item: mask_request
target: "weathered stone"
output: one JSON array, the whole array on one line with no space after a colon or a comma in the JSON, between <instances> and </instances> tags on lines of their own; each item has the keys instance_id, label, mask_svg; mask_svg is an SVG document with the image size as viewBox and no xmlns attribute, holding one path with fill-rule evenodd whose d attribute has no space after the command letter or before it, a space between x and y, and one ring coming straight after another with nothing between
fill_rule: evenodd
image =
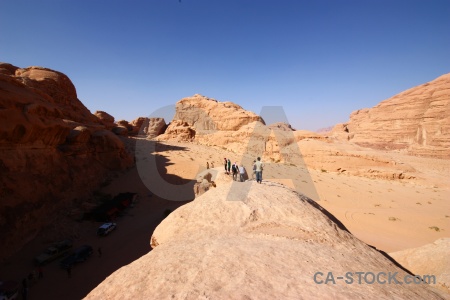
<instances>
[{"instance_id":1,"label":"weathered stone","mask_svg":"<svg viewBox=\"0 0 450 300\"><path fill-rule=\"evenodd\" d=\"M209 299L312 299L376 299L391 298L406 299L410 298L441 299L439 291L427 285L372 284L368 290L368 284L358 284L358 271L396 273L400 279L407 274L381 253L354 237L334 218L311 200L275 183L258 184L254 182L228 183L216 178L217 186L171 213L155 230L150 240L153 250L132 263L117 270L87 295L86 299L121 299L125 289L127 298L149 299L158 294L158 298ZM347 284L337 277L345 276L347 272L353 272L353 284ZM328 272L332 272L332 280Z\"/></svg>"},{"instance_id":2,"label":"weathered stone","mask_svg":"<svg viewBox=\"0 0 450 300\"><path fill-rule=\"evenodd\" d=\"M39 67L32 67L21 69L8 64L0 64L0 200L0 242L0 261L8 256L30 240L44 227L49 224L61 209L70 205L74 200L89 196L92 191L98 188L112 170L121 170L133 164L132 156L126 152L124 145L119 138L110 132L101 134L104 127L77 98L75 87L67 76L59 72Z\"/></svg>"},{"instance_id":3,"label":"weathered stone","mask_svg":"<svg viewBox=\"0 0 450 300\"><path fill-rule=\"evenodd\" d=\"M349 123L335 125L332 132L333 136L367 147L379 149L394 150L405 149L409 154L446 158L450 158L450 73L441 76L432 81L410 89L396 95L369 109L361 109L351 113Z\"/></svg>"},{"instance_id":4,"label":"weathered stone","mask_svg":"<svg viewBox=\"0 0 450 300\"><path fill-rule=\"evenodd\" d=\"M176 107L176 113L173 120L182 120L194 127L196 131L201 131L205 130L209 131L213 130L230 131L235 131L245 125L256 121L263 122L262 118L254 113L245 110L237 104L230 102L221 102L197 94L192 97L185 98L177 102Z\"/></svg>"},{"instance_id":5,"label":"weathered stone","mask_svg":"<svg viewBox=\"0 0 450 300\"><path fill-rule=\"evenodd\" d=\"M175 120L170 123L165 131L165 133L157 137L158 140L167 140L188 141L192 141L195 137L196 133L195 129L186 122L181 120Z\"/></svg>"},{"instance_id":6,"label":"weathered stone","mask_svg":"<svg viewBox=\"0 0 450 300\"><path fill-rule=\"evenodd\" d=\"M433 275L436 279L436 283L431 283L434 285L441 288L448 293L450 293L450 255L449 257L450 249L450 238L443 238L445 239L440 239L431 244L428 244L421 247L390 253L393 258L404 267L415 274L423 276L424 275Z\"/></svg>"},{"instance_id":7,"label":"weathered stone","mask_svg":"<svg viewBox=\"0 0 450 300\"><path fill-rule=\"evenodd\" d=\"M114 117L107 113L103 111L96 111L94 114L107 129L111 129L115 126L114 121Z\"/></svg>"}]
</instances>

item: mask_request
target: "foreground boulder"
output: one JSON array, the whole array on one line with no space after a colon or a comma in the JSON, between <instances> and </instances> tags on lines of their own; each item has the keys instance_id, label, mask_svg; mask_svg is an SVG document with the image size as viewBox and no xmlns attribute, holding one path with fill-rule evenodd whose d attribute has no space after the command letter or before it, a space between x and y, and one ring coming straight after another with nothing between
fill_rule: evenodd
<instances>
[{"instance_id":1,"label":"foreground boulder","mask_svg":"<svg viewBox=\"0 0 450 300\"><path fill-rule=\"evenodd\" d=\"M254 182L230 183L215 179L217 186L173 212L157 227L151 239L152 251L129 265L123 267L111 275L88 295L87 299L298 299L419 299L441 299L440 292L425 284L419 285L373 284L359 283L355 272L398 273L397 277L400 281L407 274L382 254L356 238L335 219L311 200L275 183L258 184ZM344 276L348 272L353 272L353 284L347 284L337 276ZM334 276L334 283L329 276Z\"/></svg>"},{"instance_id":2,"label":"foreground boulder","mask_svg":"<svg viewBox=\"0 0 450 300\"><path fill-rule=\"evenodd\" d=\"M114 171L122 170L133 164L132 157L126 152L123 141L111 132L106 124L112 120L106 113L100 112L99 117L92 114L77 97L75 87L67 76L60 72L40 67L18 68L9 64L0 64L0 216L0 260L7 257L37 235L41 229L49 224L62 210L87 197Z\"/></svg>"},{"instance_id":3,"label":"foreground boulder","mask_svg":"<svg viewBox=\"0 0 450 300\"><path fill-rule=\"evenodd\" d=\"M450 293L450 238L445 238L435 241L434 243L425 245L421 247L390 253L393 258L403 266L412 272L419 274L428 274L436 276L436 286Z\"/></svg>"}]
</instances>

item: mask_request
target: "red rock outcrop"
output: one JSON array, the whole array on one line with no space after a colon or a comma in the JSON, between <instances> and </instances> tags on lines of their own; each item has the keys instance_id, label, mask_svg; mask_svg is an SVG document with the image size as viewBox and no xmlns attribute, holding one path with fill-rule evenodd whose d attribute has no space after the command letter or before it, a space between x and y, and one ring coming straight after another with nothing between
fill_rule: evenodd
<instances>
[{"instance_id":1,"label":"red rock outcrop","mask_svg":"<svg viewBox=\"0 0 450 300\"><path fill-rule=\"evenodd\" d=\"M103 111L96 111L94 114L106 128L111 129L116 126L114 122L115 121L114 117L107 113Z\"/></svg>"},{"instance_id":2,"label":"red rock outcrop","mask_svg":"<svg viewBox=\"0 0 450 300\"><path fill-rule=\"evenodd\" d=\"M413 298L428 299L442 299L441 292L427 285L387 284L388 274L397 273L396 279L402 282L407 274L382 254L353 236L331 215L311 200L278 184L266 182L260 185L255 182L234 183L223 181L218 176L229 177L220 172L215 179L217 185L191 202L174 211L155 229L150 242L153 250L132 263L116 271L87 295L86 299L148 299L156 297L163 299L365 299L409 299ZM365 277L369 282L382 271L387 275L377 277L386 284L378 283L369 284L364 282ZM373 272L368 276L362 275L361 284L355 272Z\"/></svg>"},{"instance_id":3,"label":"red rock outcrop","mask_svg":"<svg viewBox=\"0 0 450 300\"><path fill-rule=\"evenodd\" d=\"M405 149L409 154L446 158L450 158L450 73L441 76L432 81L410 89L381 102L373 108L357 110L350 115L350 119L348 123L335 125L331 134L339 138L345 139L362 146L379 149Z\"/></svg>"},{"instance_id":4,"label":"red rock outcrop","mask_svg":"<svg viewBox=\"0 0 450 300\"><path fill-rule=\"evenodd\" d=\"M8 64L0 64L0 216L0 259L4 258L34 237L42 227L47 226L61 209L87 196L105 180L112 170L120 170L132 164L132 158L125 150L123 142L103 125L99 118L95 116L78 100L75 88L67 76L59 72L39 67L32 67L21 69Z\"/></svg>"}]
</instances>

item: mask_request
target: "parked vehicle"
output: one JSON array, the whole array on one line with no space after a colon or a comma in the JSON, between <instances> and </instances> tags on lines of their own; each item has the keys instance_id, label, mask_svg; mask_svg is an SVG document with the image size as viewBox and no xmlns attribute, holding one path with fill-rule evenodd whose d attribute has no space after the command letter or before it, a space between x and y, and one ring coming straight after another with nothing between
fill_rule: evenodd
<instances>
[{"instance_id":1,"label":"parked vehicle","mask_svg":"<svg viewBox=\"0 0 450 300\"><path fill-rule=\"evenodd\" d=\"M116 229L117 225L116 223L111 223L105 223L100 226L97 231L97 235L101 236L105 236L109 234L109 233L115 229Z\"/></svg>"},{"instance_id":2,"label":"parked vehicle","mask_svg":"<svg viewBox=\"0 0 450 300\"><path fill-rule=\"evenodd\" d=\"M74 252L62 260L60 264L62 268L67 269L80 262L82 262L89 258L89 257L93 252L93 248L89 245L84 245L74 250Z\"/></svg>"},{"instance_id":3,"label":"parked vehicle","mask_svg":"<svg viewBox=\"0 0 450 300\"><path fill-rule=\"evenodd\" d=\"M10 300L17 299L19 294L19 283L15 281L10 280L8 281L1 281L0 279L0 300Z\"/></svg>"},{"instance_id":4,"label":"parked vehicle","mask_svg":"<svg viewBox=\"0 0 450 300\"><path fill-rule=\"evenodd\" d=\"M53 244L52 246L47 248L44 252L36 256L34 260L37 265L43 265L52 261L68 253L73 244L72 245L72 241L68 240L64 240Z\"/></svg>"}]
</instances>

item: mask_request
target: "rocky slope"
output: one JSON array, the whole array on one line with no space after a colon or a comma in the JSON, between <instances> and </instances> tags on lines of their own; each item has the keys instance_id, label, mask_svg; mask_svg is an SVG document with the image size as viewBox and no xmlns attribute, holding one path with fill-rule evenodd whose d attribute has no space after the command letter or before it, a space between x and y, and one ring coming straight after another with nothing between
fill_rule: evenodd
<instances>
[{"instance_id":1,"label":"rocky slope","mask_svg":"<svg viewBox=\"0 0 450 300\"><path fill-rule=\"evenodd\" d=\"M381 102L373 108L357 110L350 115L350 119L348 123L336 125L332 131L333 135L363 146L379 149L405 149L409 154L446 158L450 158L450 73L441 76L432 81L410 89Z\"/></svg>"},{"instance_id":2,"label":"rocky slope","mask_svg":"<svg viewBox=\"0 0 450 300\"><path fill-rule=\"evenodd\" d=\"M421 247L390 253L393 258L403 266L409 270L417 274L432 275L436 276L436 285L449 293L450 293L450 238L444 238L436 241L434 243L425 245Z\"/></svg>"},{"instance_id":3,"label":"rocky slope","mask_svg":"<svg viewBox=\"0 0 450 300\"><path fill-rule=\"evenodd\" d=\"M35 236L41 228L49 224L59 211L86 197L99 186L111 171L124 169L133 163L132 157L126 152L122 141L110 131L112 117L100 111L101 119L93 114L78 100L75 87L67 76L59 72L40 67L19 68L9 64L0 63L0 217L0 259L3 259Z\"/></svg>"},{"instance_id":4,"label":"rocky slope","mask_svg":"<svg viewBox=\"0 0 450 300\"><path fill-rule=\"evenodd\" d=\"M115 272L89 294L86 299L151 299L155 298L198 299L363 299L442 299L439 291L427 285L372 284L358 283L356 272L398 272L397 278L402 281L406 273L385 256L354 237L332 216L312 201L278 184L266 182L259 184L253 182L231 183L229 178L223 179L215 177L216 186L194 200L171 213L156 229L151 239L152 252ZM347 272L354 272L352 276L339 280L337 276L345 276ZM349 280L353 278L353 284L346 284L343 279ZM330 281L326 284L327 275Z\"/></svg>"}]
</instances>

